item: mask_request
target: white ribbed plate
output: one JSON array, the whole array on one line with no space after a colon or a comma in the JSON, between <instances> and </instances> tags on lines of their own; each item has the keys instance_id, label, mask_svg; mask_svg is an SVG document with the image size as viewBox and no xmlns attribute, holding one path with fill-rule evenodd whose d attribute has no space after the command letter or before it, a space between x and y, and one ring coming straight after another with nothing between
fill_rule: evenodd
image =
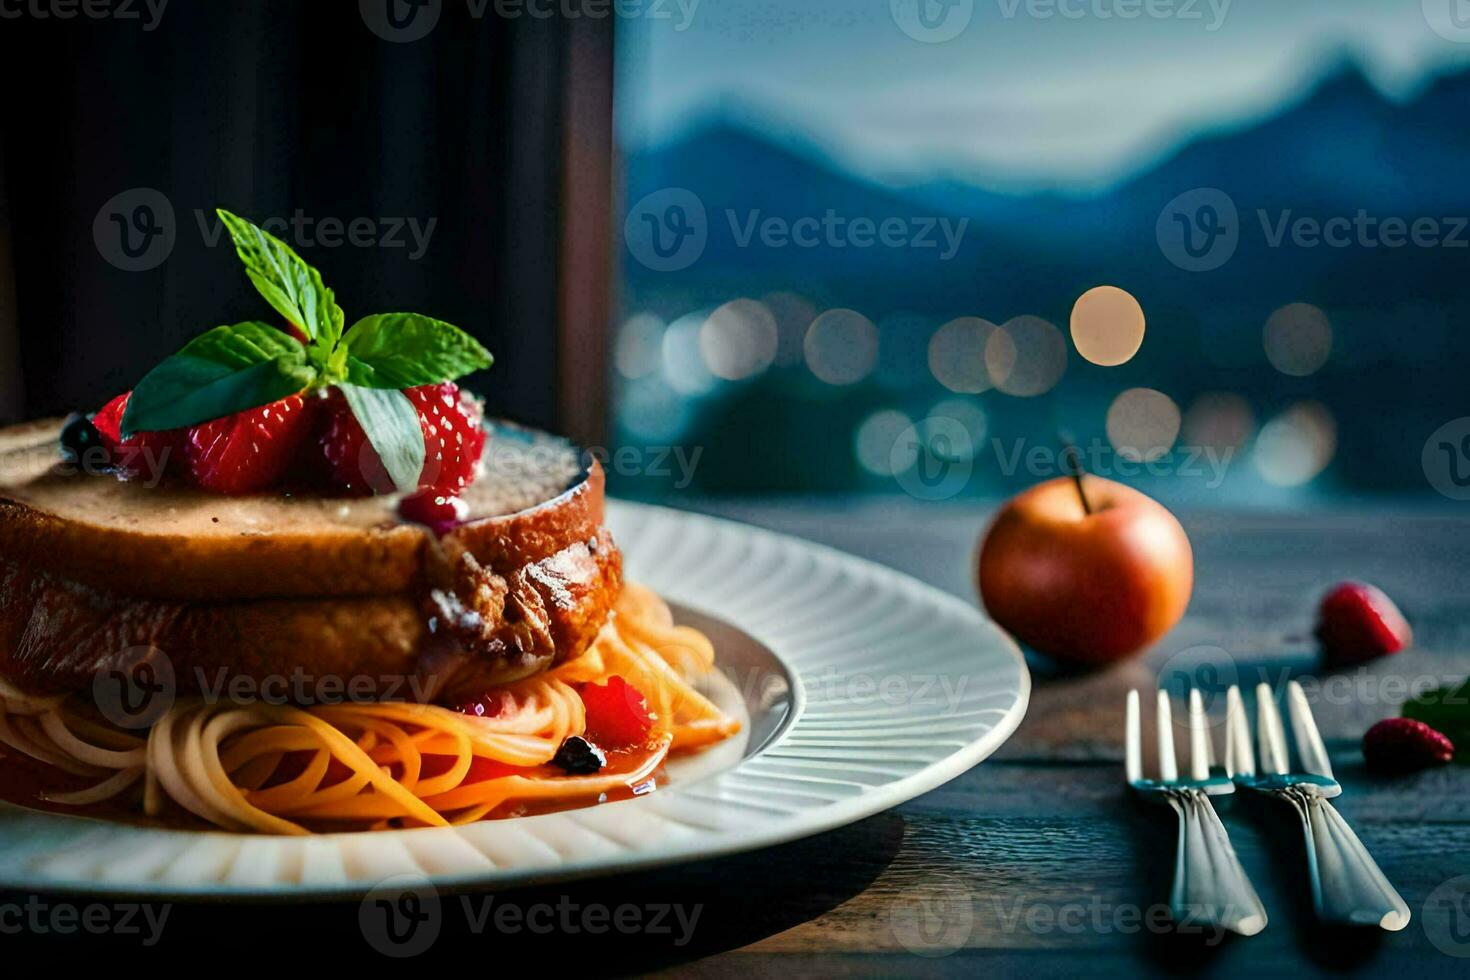
<instances>
[{"instance_id":1,"label":"white ribbed plate","mask_svg":"<svg viewBox=\"0 0 1470 980\"><path fill-rule=\"evenodd\" d=\"M643 798L561 813L480 823L465 827L286 838L157 829L0 806L0 887L182 896L253 896L362 895L387 878L409 874L438 886L495 886L610 873L769 846L845 825L913 798L960 774L990 754L1018 725L1029 697L1029 677L1017 647L971 605L890 570L831 550L735 523L659 508L614 502L608 520L627 557L627 573L688 610L736 626L785 665L774 672L791 685L784 714L753 703L755 744L673 772L669 785ZM762 655L744 652L732 681L750 695L760 687L751 680Z\"/></svg>"}]
</instances>

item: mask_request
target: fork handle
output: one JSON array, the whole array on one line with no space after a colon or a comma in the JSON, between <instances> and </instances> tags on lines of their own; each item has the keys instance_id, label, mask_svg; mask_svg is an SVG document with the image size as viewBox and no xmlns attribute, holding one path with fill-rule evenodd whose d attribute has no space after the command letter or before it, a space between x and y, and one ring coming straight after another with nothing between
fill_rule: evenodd
<instances>
[{"instance_id":1,"label":"fork handle","mask_svg":"<svg viewBox=\"0 0 1470 980\"><path fill-rule=\"evenodd\" d=\"M1301 821L1306 841L1314 908L1320 921L1336 925L1379 926L1389 931L1399 931L1409 923L1411 913L1403 899L1385 876L1357 835L1331 804L1319 795L1292 787L1278 793L1293 805Z\"/></svg>"},{"instance_id":2,"label":"fork handle","mask_svg":"<svg viewBox=\"0 0 1470 980\"><path fill-rule=\"evenodd\" d=\"M1226 831L1207 795L1198 789L1169 790L1166 797L1180 819L1175 872L1170 904L1176 923L1217 926L1247 936L1260 932L1267 924L1266 911L1237 858Z\"/></svg>"}]
</instances>

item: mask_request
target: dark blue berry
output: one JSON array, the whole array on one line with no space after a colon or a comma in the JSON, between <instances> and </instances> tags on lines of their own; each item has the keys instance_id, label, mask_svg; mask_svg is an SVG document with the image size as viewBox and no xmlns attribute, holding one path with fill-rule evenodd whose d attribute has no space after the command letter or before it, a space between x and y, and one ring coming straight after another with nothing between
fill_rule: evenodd
<instances>
[{"instance_id":1,"label":"dark blue berry","mask_svg":"<svg viewBox=\"0 0 1470 980\"><path fill-rule=\"evenodd\" d=\"M101 434L88 416L80 413L73 413L67 417L60 435L60 445L63 456L73 463L79 464L88 458L88 451L105 447Z\"/></svg>"},{"instance_id":2,"label":"dark blue berry","mask_svg":"<svg viewBox=\"0 0 1470 980\"><path fill-rule=\"evenodd\" d=\"M586 775L598 773L606 763L606 757L602 750L580 736L571 736L565 740L551 762L570 775Z\"/></svg>"}]
</instances>

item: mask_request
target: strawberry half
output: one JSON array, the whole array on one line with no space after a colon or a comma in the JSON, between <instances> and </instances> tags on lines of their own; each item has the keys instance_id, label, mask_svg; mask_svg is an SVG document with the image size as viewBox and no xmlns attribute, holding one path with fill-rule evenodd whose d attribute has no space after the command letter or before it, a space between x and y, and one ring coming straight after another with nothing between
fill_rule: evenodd
<instances>
[{"instance_id":1,"label":"strawberry half","mask_svg":"<svg viewBox=\"0 0 1470 980\"><path fill-rule=\"evenodd\" d=\"M474 481L486 441L481 404L452 382L409 388L404 393L417 409L425 441L426 459L418 487L449 496L457 495ZM321 444L330 469L329 482L338 491L351 495L388 494L396 490L381 460L343 396L335 389L328 398L327 421Z\"/></svg>"},{"instance_id":2,"label":"strawberry half","mask_svg":"<svg viewBox=\"0 0 1470 980\"><path fill-rule=\"evenodd\" d=\"M1327 661L1331 666L1353 666L1377 657L1398 652L1412 643L1412 630L1406 619L1391 599L1377 587L1358 582L1344 582L1332 589L1322 600L1319 609L1316 633Z\"/></svg>"},{"instance_id":3,"label":"strawberry half","mask_svg":"<svg viewBox=\"0 0 1470 980\"><path fill-rule=\"evenodd\" d=\"M121 422L133 392L129 391L111 400L93 417L93 423L120 474L129 479L145 477L154 482L161 478L171 465L176 465L183 454L183 430L138 433L127 439L121 437Z\"/></svg>"},{"instance_id":4,"label":"strawberry half","mask_svg":"<svg viewBox=\"0 0 1470 980\"><path fill-rule=\"evenodd\" d=\"M619 675L611 675L604 684L589 683L581 686L578 692L585 706L586 726L585 733L588 738L602 748L613 749L632 747L646 742L654 721L644 695Z\"/></svg>"},{"instance_id":5,"label":"strawberry half","mask_svg":"<svg viewBox=\"0 0 1470 980\"><path fill-rule=\"evenodd\" d=\"M290 468L314 427L311 408L315 403L298 394L267 405L194 426L187 433L185 453L193 479L200 487L213 492L232 495L253 493L278 485Z\"/></svg>"}]
</instances>

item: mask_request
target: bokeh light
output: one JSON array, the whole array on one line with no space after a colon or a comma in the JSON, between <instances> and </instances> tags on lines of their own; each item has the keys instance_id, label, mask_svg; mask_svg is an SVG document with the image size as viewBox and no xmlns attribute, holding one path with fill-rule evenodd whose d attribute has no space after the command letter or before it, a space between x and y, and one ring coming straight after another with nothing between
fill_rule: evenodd
<instances>
[{"instance_id":1,"label":"bokeh light","mask_svg":"<svg viewBox=\"0 0 1470 980\"><path fill-rule=\"evenodd\" d=\"M1101 285L1088 290L1076 301L1071 316L1071 336L1079 354L1088 361L1101 366L1116 366L1128 362L1141 347L1145 332L1145 316L1139 303L1130 293L1115 286Z\"/></svg>"},{"instance_id":2,"label":"bokeh light","mask_svg":"<svg viewBox=\"0 0 1470 980\"><path fill-rule=\"evenodd\" d=\"M656 375L630 384L622 397L619 422L634 439L657 444L675 443L683 436L692 419L692 403L686 395L676 391Z\"/></svg>"},{"instance_id":3,"label":"bokeh light","mask_svg":"<svg viewBox=\"0 0 1470 980\"><path fill-rule=\"evenodd\" d=\"M715 309L700 328L699 343L703 359L710 372L717 377L732 381L750 378L766 370L775 360L778 343L778 328L774 316L764 304L752 299L740 298L726 303Z\"/></svg>"},{"instance_id":4,"label":"bokeh light","mask_svg":"<svg viewBox=\"0 0 1470 980\"><path fill-rule=\"evenodd\" d=\"M811 323L804 340L804 353L808 367L817 378L831 385L850 385L862 380L873 370L878 354L878 329L872 321L855 310L841 308L825 311Z\"/></svg>"},{"instance_id":5,"label":"bokeh light","mask_svg":"<svg viewBox=\"0 0 1470 980\"><path fill-rule=\"evenodd\" d=\"M1225 392L1208 392L1197 397L1185 414L1183 425L1184 440L1191 446L1213 448L1219 451L1238 450L1244 447L1255 432L1255 416L1249 404L1241 395Z\"/></svg>"},{"instance_id":6,"label":"bokeh light","mask_svg":"<svg viewBox=\"0 0 1470 980\"><path fill-rule=\"evenodd\" d=\"M854 452L859 465L869 472L881 476L890 476L908 469L917 461L917 448L899 446L899 439L912 424L911 419L902 412L886 408L868 416L859 426L854 437Z\"/></svg>"},{"instance_id":7,"label":"bokeh light","mask_svg":"<svg viewBox=\"0 0 1470 980\"><path fill-rule=\"evenodd\" d=\"M1255 442L1253 458L1257 470L1266 481L1276 486L1293 487L1308 483L1326 469L1335 454L1337 445L1337 430L1334 418L1326 407L1316 402L1300 402L1291 406L1263 426Z\"/></svg>"},{"instance_id":8,"label":"bokeh light","mask_svg":"<svg viewBox=\"0 0 1470 980\"><path fill-rule=\"evenodd\" d=\"M619 328L614 344L613 355L614 365L619 374L631 380L646 377L658 369L661 355L661 346L665 325L662 319L650 313L638 313L629 317Z\"/></svg>"},{"instance_id":9,"label":"bokeh light","mask_svg":"<svg viewBox=\"0 0 1470 980\"><path fill-rule=\"evenodd\" d=\"M986 343L985 362L992 381L997 389L1007 394L1020 397L1033 397L1050 391L1060 380L1066 369L1067 345L1065 338L1057 327L1040 317L1024 315L1009 320L990 335Z\"/></svg>"},{"instance_id":10,"label":"bokeh light","mask_svg":"<svg viewBox=\"0 0 1470 980\"><path fill-rule=\"evenodd\" d=\"M685 395L704 395L716 388L717 380L707 367L700 346L700 333L709 313L702 311L680 317L668 326L663 335L660 347L663 377L671 389Z\"/></svg>"},{"instance_id":11,"label":"bokeh light","mask_svg":"<svg viewBox=\"0 0 1470 980\"><path fill-rule=\"evenodd\" d=\"M1333 331L1326 314L1316 306L1304 303L1293 303L1275 310L1267 320L1263 332L1263 343L1268 360L1278 371L1291 376L1303 377L1313 374L1326 363L1333 347Z\"/></svg>"},{"instance_id":12,"label":"bokeh light","mask_svg":"<svg viewBox=\"0 0 1470 980\"><path fill-rule=\"evenodd\" d=\"M1111 405L1106 415L1106 429L1109 440L1116 451L1125 458L1135 461L1150 461L1160 458L1171 450L1180 432L1181 418L1178 407L1168 395L1151 388L1133 388L1120 393Z\"/></svg>"},{"instance_id":13,"label":"bokeh light","mask_svg":"<svg viewBox=\"0 0 1470 980\"><path fill-rule=\"evenodd\" d=\"M779 291L764 295L761 300L774 317L778 330L778 342L775 363L777 367L788 367L800 364L803 358L803 342L808 328L819 312L810 301L800 294L790 291Z\"/></svg>"},{"instance_id":14,"label":"bokeh light","mask_svg":"<svg viewBox=\"0 0 1470 980\"><path fill-rule=\"evenodd\" d=\"M930 371L938 382L951 391L963 394L979 394L992 387L992 379L987 367L986 355L987 345L992 335L1001 329L992 323L977 317L961 317L944 324L931 337L928 349L928 359Z\"/></svg>"}]
</instances>

